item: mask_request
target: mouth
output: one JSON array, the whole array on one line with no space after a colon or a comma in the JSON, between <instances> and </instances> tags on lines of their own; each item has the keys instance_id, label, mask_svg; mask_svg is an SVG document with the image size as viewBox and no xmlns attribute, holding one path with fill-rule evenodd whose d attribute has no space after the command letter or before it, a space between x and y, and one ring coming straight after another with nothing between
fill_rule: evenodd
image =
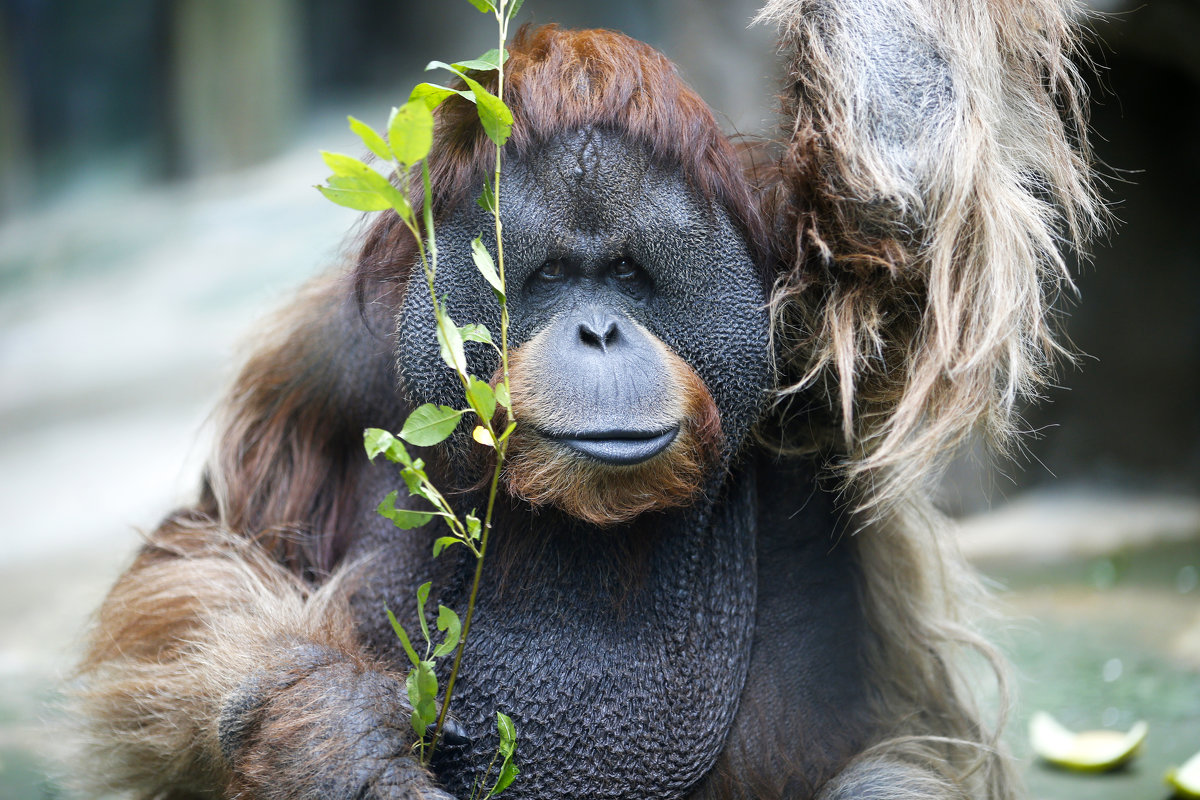
<instances>
[{"instance_id":1,"label":"mouth","mask_svg":"<svg viewBox=\"0 0 1200 800\"><path fill-rule=\"evenodd\" d=\"M583 455L606 464L622 466L634 465L649 460L669 447L678 434L678 425L664 431L646 432L619 430L612 430L556 435L547 437Z\"/></svg>"}]
</instances>

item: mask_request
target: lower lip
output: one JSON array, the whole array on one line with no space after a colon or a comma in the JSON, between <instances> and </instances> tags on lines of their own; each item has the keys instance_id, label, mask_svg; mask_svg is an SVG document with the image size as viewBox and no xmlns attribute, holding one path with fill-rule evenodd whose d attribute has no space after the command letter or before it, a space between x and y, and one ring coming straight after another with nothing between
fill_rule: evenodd
<instances>
[{"instance_id":1,"label":"lower lip","mask_svg":"<svg viewBox=\"0 0 1200 800\"><path fill-rule=\"evenodd\" d=\"M674 428L663 433L650 436L638 436L626 434L620 434L580 437L553 437L559 442L579 453L606 464L625 466L638 464L650 459L667 449L677 436L678 428Z\"/></svg>"}]
</instances>

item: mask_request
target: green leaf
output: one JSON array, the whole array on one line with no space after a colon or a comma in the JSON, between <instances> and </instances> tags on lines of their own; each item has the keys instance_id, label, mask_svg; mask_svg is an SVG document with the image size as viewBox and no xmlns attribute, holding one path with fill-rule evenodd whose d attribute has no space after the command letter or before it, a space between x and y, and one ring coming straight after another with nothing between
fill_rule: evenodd
<instances>
[{"instance_id":1,"label":"green leaf","mask_svg":"<svg viewBox=\"0 0 1200 800\"><path fill-rule=\"evenodd\" d=\"M464 75L463 79L474 94L479 117L487 135L497 146L503 146L511 133L513 118L511 111L499 98L489 92L479 83Z\"/></svg>"},{"instance_id":2,"label":"green leaf","mask_svg":"<svg viewBox=\"0 0 1200 800\"><path fill-rule=\"evenodd\" d=\"M389 207L393 209L406 221L412 223L412 211L407 199L401 192L393 187L389 189L381 184L374 178L360 178L341 175L331 175L326 181L329 188L341 192L358 192L368 194L374 194L384 198L387 202ZM383 177L376 173L377 178Z\"/></svg>"},{"instance_id":3,"label":"green leaf","mask_svg":"<svg viewBox=\"0 0 1200 800\"><path fill-rule=\"evenodd\" d=\"M495 346L489 330L482 324L473 323L459 327L460 333L464 341L469 341L483 343Z\"/></svg>"},{"instance_id":4,"label":"green leaf","mask_svg":"<svg viewBox=\"0 0 1200 800\"><path fill-rule=\"evenodd\" d=\"M400 624L392 611L385 606L387 616L396 635L400 641L404 650L414 667L420 663L420 661L404 629Z\"/></svg>"},{"instance_id":5,"label":"green leaf","mask_svg":"<svg viewBox=\"0 0 1200 800\"><path fill-rule=\"evenodd\" d=\"M326 183L330 188L343 189L351 191L374 191L369 189L363 181L356 177L350 177L336 174L326 177Z\"/></svg>"},{"instance_id":6,"label":"green leaf","mask_svg":"<svg viewBox=\"0 0 1200 800\"><path fill-rule=\"evenodd\" d=\"M457 544L461 544L461 540L456 537L450 536L443 536L435 540L433 551L433 557L438 557L442 551L451 546Z\"/></svg>"},{"instance_id":7,"label":"green leaf","mask_svg":"<svg viewBox=\"0 0 1200 800\"><path fill-rule=\"evenodd\" d=\"M373 193L383 195L377 182L373 178L367 179L336 174L328 177L326 181L328 188L353 192ZM395 202L402 203L403 216L407 219L411 213L411 208L405 196L396 189L396 197L387 192L386 197Z\"/></svg>"},{"instance_id":8,"label":"green leaf","mask_svg":"<svg viewBox=\"0 0 1200 800\"><path fill-rule=\"evenodd\" d=\"M480 207L490 214L494 214L496 206L494 188L490 180L485 180L482 192L480 196L476 201Z\"/></svg>"},{"instance_id":9,"label":"green leaf","mask_svg":"<svg viewBox=\"0 0 1200 800\"><path fill-rule=\"evenodd\" d=\"M467 0L480 11L484 13L494 12L494 7L489 0Z\"/></svg>"},{"instance_id":10,"label":"green leaf","mask_svg":"<svg viewBox=\"0 0 1200 800\"><path fill-rule=\"evenodd\" d=\"M472 408L484 422L490 421L495 412L496 402L494 394L489 384L472 375L468 380L468 386L466 392L467 399Z\"/></svg>"},{"instance_id":11,"label":"green leaf","mask_svg":"<svg viewBox=\"0 0 1200 800\"><path fill-rule=\"evenodd\" d=\"M428 160L422 161L423 206L422 207L425 230L427 237L430 263L436 268L438 255L433 217L433 202Z\"/></svg>"},{"instance_id":12,"label":"green leaf","mask_svg":"<svg viewBox=\"0 0 1200 800\"><path fill-rule=\"evenodd\" d=\"M452 64L437 60L434 60L427 63L424 71L431 71L437 69L444 69L449 71L462 78L466 77L461 69Z\"/></svg>"},{"instance_id":13,"label":"green leaf","mask_svg":"<svg viewBox=\"0 0 1200 800\"><path fill-rule=\"evenodd\" d=\"M503 407L511 409L511 399L508 387L503 381L494 387L494 392L497 402ZM505 438L503 435L501 438Z\"/></svg>"},{"instance_id":14,"label":"green leaf","mask_svg":"<svg viewBox=\"0 0 1200 800\"><path fill-rule=\"evenodd\" d=\"M519 770L514 762L507 760L502 765L499 776L496 783L489 792L487 796L494 796L499 794L507 788L519 774Z\"/></svg>"},{"instance_id":15,"label":"green leaf","mask_svg":"<svg viewBox=\"0 0 1200 800\"><path fill-rule=\"evenodd\" d=\"M452 88L430 83L419 83L410 94L409 102L419 101L425 104L426 108L432 112L448 97L452 95L458 95L471 102L475 102L474 96L471 92Z\"/></svg>"},{"instance_id":16,"label":"green leaf","mask_svg":"<svg viewBox=\"0 0 1200 800\"><path fill-rule=\"evenodd\" d=\"M500 739L499 748L500 754L506 758L510 758L513 754L515 748L516 738L516 730L511 718L502 712L497 711L497 727Z\"/></svg>"},{"instance_id":17,"label":"green leaf","mask_svg":"<svg viewBox=\"0 0 1200 800\"><path fill-rule=\"evenodd\" d=\"M504 286L500 279L492 256L482 241L482 234L473 239L471 245L473 261L479 271L490 285L499 299L503 301L505 297Z\"/></svg>"},{"instance_id":18,"label":"green leaf","mask_svg":"<svg viewBox=\"0 0 1200 800\"><path fill-rule=\"evenodd\" d=\"M364 191L339 189L322 186L315 186L327 199L338 205L360 211L381 211L392 207L388 199L376 192L371 190Z\"/></svg>"},{"instance_id":19,"label":"green leaf","mask_svg":"<svg viewBox=\"0 0 1200 800\"><path fill-rule=\"evenodd\" d=\"M415 468L419 464L424 465L418 458L414 462L414 468L404 468L401 472L401 476L404 480L410 495L424 498L436 507L441 508L445 506L444 499L437 490L430 482L423 469ZM442 511L434 511L434 515L445 516Z\"/></svg>"},{"instance_id":20,"label":"green leaf","mask_svg":"<svg viewBox=\"0 0 1200 800\"><path fill-rule=\"evenodd\" d=\"M427 645L431 645L432 643L426 617L425 607L431 588L431 582L427 581L418 587L416 594L418 611L418 619L425 640Z\"/></svg>"},{"instance_id":21,"label":"green leaf","mask_svg":"<svg viewBox=\"0 0 1200 800\"><path fill-rule=\"evenodd\" d=\"M407 467L401 470L401 476L405 483L410 495L424 497L424 487L422 483L421 476L417 471Z\"/></svg>"},{"instance_id":22,"label":"green leaf","mask_svg":"<svg viewBox=\"0 0 1200 800\"><path fill-rule=\"evenodd\" d=\"M517 427L517 423L514 421L509 423L505 430L500 434L499 441L501 442L505 441Z\"/></svg>"},{"instance_id":23,"label":"green leaf","mask_svg":"<svg viewBox=\"0 0 1200 800\"><path fill-rule=\"evenodd\" d=\"M399 435L406 441L417 446L430 446L438 444L451 435L464 412L447 406L436 406L432 404L424 404L412 412L407 419Z\"/></svg>"},{"instance_id":24,"label":"green leaf","mask_svg":"<svg viewBox=\"0 0 1200 800\"><path fill-rule=\"evenodd\" d=\"M413 711L411 718L412 726L419 736L423 737L426 731L436 720L436 706L437 680L433 670L433 661L419 661L410 672L406 680L406 688Z\"/></svg>"},{"instance_id":25,"label":"green leaf","mask_svg":"<svg viewBox=\"0 0 1200 800\"><path fill-rule=\"evenodd\" d=\"M480 59L470 59L453 63L452 66L460 71L490 71L498 68L494 63L487 62Z\"/></svg>"},{"instance_id":26,"label":"green leaf","mask_svg":"<svg viewBox=\"0 0 1200 800\"><path fill-rule=\"evenodd\" d=\"M367 428L362 434L362 443L366 447L367 457L372 461L381 453L391 462L395 464L403 464L406 470L415 468L415 474L425 475L424 471L425 463L420 461L413 461L413 457L408 455L408 450L404 449L403 442L381 428Z\"/></svg>"},{"instance_id":27,"label":"green leaf","mask_svg":"<svg viewBox=\"0 0 1200 800\"><path fill-rule=\"evenodd\" d=\"M364 430L364 446L370 460L374 460L378 455L387 451L390 445L395 439L393 435L385 430L377 428L368 428Z\"/></svg>"},{"instance_id":28,"label":"green leaf","mask_svg":"<svg viewBox=\"0 0 1200 800\"><path fill-rule=\"evenodd\" d=\"M396 508L395 503L398 495L398 491L392 491L384 499L376 509L379 514L389 520L400 529L408 530L420 527L428 523L436 514L429 512L420 512Z\"/></svg>"},{"instance_id":29,"label":"green leaf","mask_svg":"<svg viewBox=\"0 0 1200 800\"><path fill-rule=\"evenodd\" d=\"M437 325L436 332L441 351L441 357L456 373L466 376L466 361L461 332L450 317L443 312L439 312L442 324Z\"/></svg>"},{"instance_id":30,"label":"green leaf","mask_svg":"<svg viewBox=\"0 0 1200 800\"><path fill-rule=\"evenodd\" d=\"M412 470L421 477L426 477L423 468L423 463L419 459L415 460L409 455L406 449L401 441L393 436L385 456L394 463L403 464L405 470Z\"/></svg>"},{"instance_id":31,"label":"green leaf","mask_svg":"<svg viewBox=\"0 0 1200 800\"><path fill-rule=\"evenodd\" d=\"M407 165L414 164L427 156L432 145L434 123L431 111L423 100L411 100L403 106L394 110L388 125L388 140L392 152L400 163Z\"/></svg>"},{"instance_id":32,"label":"green leaf","mask_svg":"<svg viewBox=\"0 0 1200 800\"><path fill-rule=\"evenodd\" d=\"M425 70L446 69L458 75L468 86L485 132L492 141L499 146L503 146L510 134L513 122L511 111L499 98L489 92L479 83L468 76L454 65L439 61L430 61Z\"/></svg>"},{"instance_id":33,"label":"green leaf","mask_svg":"<svg viewBox=\"0 0 1200 800\"><path fill-rule=\"evenodd\" d=\"M467 531L472 540L478 540L480 537L482 526L481 520L472 513L468 513L465 518Z\"/></svg>"},{"instance_id":34,"label":"green leaf","mask_svg":"<svg viewBox=\"0 0 1200 800\"><path fill-rule=\"evenodd\" d=\"M381 159L390 162L393 157L384 139L370 126L350 115L348 119L352 131L357 134L369 150Z\"/></svg>"},{"instance_id":35,"label":"green leaf","mask_svg":"<svg viewBox=\"0 0 1200 800\"><path fill-rule=\"evenodd\" d=\"M418 681L421 692L422 698L428 698L431 700L436 700L438 685L436 674L434 672L434 662L430 660L421 661L418 677ZM429 720L433 722L433 716Z\"/></svg>"},{"instance_id":36,"label":"green leaf","mask_svg":"<svg viewBox=\"0 0 1200 800\"><path fill-rule=\"evenodd\" d=\"M508 787L519 774L519 770L513 761L517 739L515 726L510 718L502 712L496 711L499 739L498 752L504 759L496 782L486 795L489 797L498 795Z\"/></svg>"},{"instance_id":37,"label":"green leaf","mask_svg":"<svg viewBox=\"0 0 1200 800\"><path fill-rule=\"evenodd\" d=\"M326 151L321 151L322 158L326 165L333 171L334 175L356 178L364 178L371 172L383 179L375 170L357 158L343 154Z\"/></svg>"},{"instance_id":38,"label":"green leaf","mask_svg":"<svg viewBox=\"0 0 1200 800\"><path fill-rule=\"evenodd\" d=\"M451 653L459 644L461 633L461 622L457 614L451 609L443 605L439 605L439 612L436 623L438 630L444 632L445 636L442 642L434 651L434 657L439 658Z\"/></svg>"},{"instance_id":39,"label":"green leaf","mask_svg":"<svg viewBox=\"0 0 1200 800\"><path fill-rule=\"evenodd\" d=\"M517 13L523 4L524 0L514 0L513 4L509 8L507 14L508 19L511 20Z\"/></svg>"},{"instance_id":40,"label":"green leaf","mask_svg":"<svg viewBox=\"0 0 1200 800\"><path fill-rule=\"evenodd\" d=\"M410 221L412 217L411 208L406 198L388 179L358 159L342 154L322 151L322 158L337 177L355 179L357 183L346 181L336 181L336 188L349 190L374 191L383 196L402 218Z\"/></svg>"},{"instance_id":41,"label":"green leaf","mask_svg":"<svg viewBox=\"0 0 1200 800\"><path fill-rule=\"evenodd\" d=\"M489 71L498 69L499 65L499 56L501 51L494 48L476 58L453 63L452 66L459 70ZM508 61L508 53L504 52L504 60Z\"/></svg>"},{"instance_id":42,"label":"green leaf","mask_svg":"<svg viewBox=\"0 0 1200 800\"><path fill-rule=\"evenodd\" d=\"M419 739L424 739L428 726L422 715L413 704L414 708L410 715L410 724L412 728L416 733ZM406 680L406 686L410 687L409 694L412 695L414 691L411 687L415 685L415 671L410 671L409 677Z\"/></svg>"}]
</instances>

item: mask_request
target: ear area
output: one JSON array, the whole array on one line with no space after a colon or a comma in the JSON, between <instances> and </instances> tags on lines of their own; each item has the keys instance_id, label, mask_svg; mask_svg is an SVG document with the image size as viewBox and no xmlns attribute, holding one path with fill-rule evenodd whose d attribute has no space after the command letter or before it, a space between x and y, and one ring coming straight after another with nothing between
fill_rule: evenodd
<instances>
[{"instance_id":1,"label":"ear area","mask_svg":"<svg viewBox=\"0 0 1200 800\"><path fill-rule=\"evenodd\" d=\"M846 477L857 485L866 510L882 511L938 468L967 435L979 429L1001 448L1012 438L1017 400L1037 394L1063 350L1054 337L1051 305L1063 288L1073 289L1061 248L1080 249L1105 221L1094 187L1086 138L1085 90L1076 68L1079 4L1066 0L771 0L757 18L778 25L788 63L786 152L767 201L774 210L782 266L773 297L773 330L783 349L782 394L813 392L828 403L843 432Z\"/></svg>"}]
</instances>

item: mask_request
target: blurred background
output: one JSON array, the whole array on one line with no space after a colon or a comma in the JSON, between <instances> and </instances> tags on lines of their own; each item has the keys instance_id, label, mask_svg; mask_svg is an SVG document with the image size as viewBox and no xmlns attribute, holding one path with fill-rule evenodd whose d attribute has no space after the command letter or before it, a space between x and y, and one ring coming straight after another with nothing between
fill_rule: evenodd
<instances>
[{"instance_id":1,"label":"blurred background","mask_svg":"<svg viewBox=\"0 0 1200 800\"><path fill-rule=\"evenodd\" d=\"M51 725L56 686L70 666L88 616L136 547L138 534L193 492L209 442L208 417L259 317L287 300L290 290L338 259L358 215L324 201L311 187L326 176L316 150L361 150L344 123L348 113L380 126L432 59L470 58L494 45L491 25L464 2L419 3L390 0L0 0L0 509L0 797L69 797L57 777L63 750ZM1093 82L1095 144L1119 226L1077 273L1081 300L1064 308L1066 331L1083 356L1042 404L1027 411L1027 451L1015 462L993 463L978 452L957 461L941 487L942 505L961 521L963 546L995 584L1010 622L996 632L1016 662L1020 699L1009 736L1035 797L1162 797L1162 771L1200 749L1200 187L1200 9L1194 0L1094 0L1088 54L1100 65ZM734 132L771 134L778 69L770 30L747 26L757 4L749 0L530 0L519 21L620 29L665 51ZM1152 726L1142 759L1118 775L1078 777L1034 765L1024 735L1024 721L1040 707L1073 728L1125 728L1144 717Z\"/></svg>"}]
</instances>

